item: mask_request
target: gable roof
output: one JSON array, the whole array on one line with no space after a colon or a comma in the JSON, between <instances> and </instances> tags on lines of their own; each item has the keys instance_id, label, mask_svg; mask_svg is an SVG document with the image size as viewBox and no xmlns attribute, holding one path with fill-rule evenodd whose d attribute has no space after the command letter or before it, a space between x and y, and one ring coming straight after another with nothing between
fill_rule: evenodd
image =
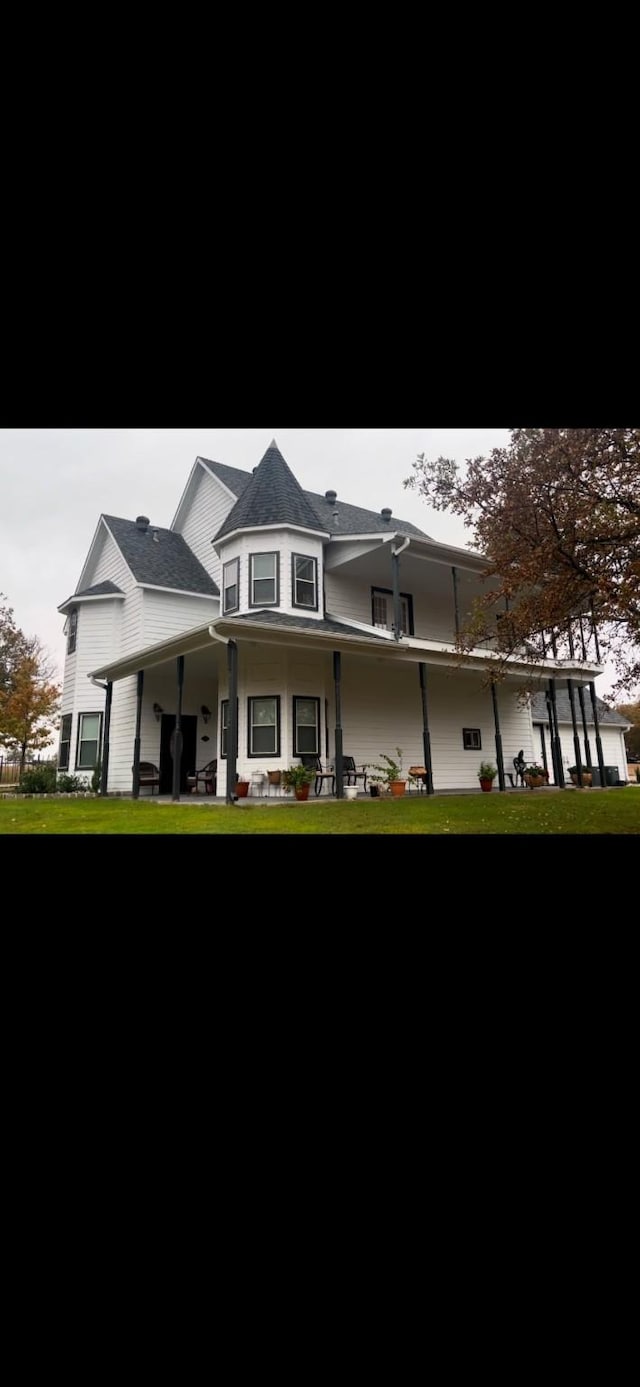
<instances>
[{"instance_id":1,"label":"gable roof","mask_svg":"<svg viewBox=\"0 0 640 1387\"><path fill-rule=\"evenodd\" d=\"M280 458L287 473L310 506L313 517L310 524L308 515L305 521L291 520L287 523L303 524L307 528L317 529L336 536L395 532L430 539L428 535L410 522L394 517L385 520L380 513L340 501L329 501L324 495L302 490L276 447L275 451ZM205 458L199 458L209 471L226 485L238 499L243 498L249 484L255 479L257 471L252 474ZM259 513L258 496L254 492L254 497L249 499L248 508L251 518L250 522L237 519L243 512L234 507L215 537L215 541L234 529L278 522L282 517L278 516L275 520L266 519ZM273 443L265 455L264 461L275 446Z\"/></svg>"},{"instance_id":2,"label":"gable roof","mask_svg":"<svg viewBox=\"0 0 640 1387\"><path fill-rule=\"evenodd\" d=\"M75 598L83 598L106 595L118 595L125 596L120 588L110 580L106 580L75 593Z\"/></svg>"},{"instance_id":3,"label":"gable roof","mask_svg":"<svg viewBox=\"0 0 640 1387\"><path fill-rule=\"evenodd\" d=\"M219 589L192 551L182 535L170 530L150 525L144 530L139 529L136 522L104 514L103 519L117 544L136 581L143 584L211 596L219 596Z\"/></svg>"},{"instance_id":4,"label":"gable roof","mask_svg":"<svg viewBox=\"0 0 640 1387\"><path fill-rule=\"evenodd\" d=\"M622 728L629 726L628 720L623 717L613 709L609 708L602 699L596 698L599 722L608 725L615 725ZM547 715L546 696L542 693L537 693L532 696L531 707L532 721L546 723L548 719ZM571 723L571 711L568 693L559 689L556 694L558 721L564 723ZM593 725L593 711L590 697L584 701L587 719L587 723ZM576 711L579 727L581 723L581 712L577 706Z\"/></svg>"},{"instance_id":5,"label":"gable roof","mask_svg":"<svg viewBox=\"0 0 640 1387\"><path fill-rule=\"evenodd\" d=\"M276 524L293 525L315 532L324 528L309 500L285 461L274 440L267 450L249 481L214 538L214 542L225 536L238 530Z\"/></svg>"}]
</instances>

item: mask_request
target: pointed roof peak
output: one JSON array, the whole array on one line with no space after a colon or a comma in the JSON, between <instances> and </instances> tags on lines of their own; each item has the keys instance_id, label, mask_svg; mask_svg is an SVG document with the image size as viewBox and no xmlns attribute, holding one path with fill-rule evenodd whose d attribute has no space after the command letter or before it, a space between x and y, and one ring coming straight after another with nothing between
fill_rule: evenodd
<instances>
[{"instance_id":1,"label":"pointed roof peak","mask_svg":"<svg viewBox=\"0 0 640 1387\"><path fill-rule=\"evenodd\" d=\"M317 532L324 529L310 501L292 472L274 440L273 440L253 473L249 482L214 539L218 540L236 530L276 524L291 524Z\"/></svg>"}]
</instances>

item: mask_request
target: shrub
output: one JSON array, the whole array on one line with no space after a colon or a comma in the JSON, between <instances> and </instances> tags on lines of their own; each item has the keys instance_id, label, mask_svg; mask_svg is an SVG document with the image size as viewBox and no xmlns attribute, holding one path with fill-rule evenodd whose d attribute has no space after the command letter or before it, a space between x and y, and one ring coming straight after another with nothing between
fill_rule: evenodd
<instances>
[{"instance_id":1,"label":"shrub","mask_svg":"<svg viewBox=\"0 0 640 1387\"><path fill-rule=\"evenodd\" d=\"M52 765L42 765L23 772L18 788L19 793L27 794L56 793L56 767Z\"/></svg>"},{"instance_id":2,"label":"shrub","mask_svg":"<svg viewBox=\"0 0 640 1387\"><path fill-rule=\"evenodd\" d=\"M99 793L101 784L101 758L99 757L92 775L91 782L91 788L94 793Z\"/></svg>"},{"instance_id":3,"label":"shrub","mask_svg":"<svg viewBox=\"0 0 640 1387\"><path fill-rule=\"evenodd\" d=\"M77 791L83 790L85 787L83 780L76 776L63 773L59 773L57 781L57 790L61 793L71 793Z\"/></svg>"}]
</instances>

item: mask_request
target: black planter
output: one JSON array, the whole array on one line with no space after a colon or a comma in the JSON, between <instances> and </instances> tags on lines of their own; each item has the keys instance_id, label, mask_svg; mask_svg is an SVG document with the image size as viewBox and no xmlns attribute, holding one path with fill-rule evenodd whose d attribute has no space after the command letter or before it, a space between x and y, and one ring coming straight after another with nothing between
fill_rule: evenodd
<instances>
[{"instance_id":1,"label":"black planter","mask_svg":"<svg viewBox=\"0 0 640 1387\"><path fill-rule=\"evenodd\" d=\"M375 798L380 797L380 791L378 785L370 785L370 793L371 797Z\"/></svg>"}]
</instances>

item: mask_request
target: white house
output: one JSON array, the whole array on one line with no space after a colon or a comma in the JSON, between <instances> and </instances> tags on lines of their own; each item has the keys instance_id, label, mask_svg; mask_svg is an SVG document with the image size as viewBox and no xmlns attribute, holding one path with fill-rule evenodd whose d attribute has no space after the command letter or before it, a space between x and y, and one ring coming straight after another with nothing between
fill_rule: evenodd
<instances>
[{"instance_id":1,"label":"white house","mask_svg":"<svg viewBox=\"0 0 640 1387\"><path fill-rule=\"evenodd\" d=\"M597 705L602 752L606 771L606 784L627 783L627 754L624 733L632 725L613 709L609 708L601 699L597 699ZM594 766L594 784L599 781L599 773L593 712L589 696L578 690L576 713L579 750L583 767ZM550 753L550 712L548 700L542 692L532 696L531 706L536 758L548 770L550 783L555 783L557 778ZM570 766L576 764L570 703L568 694L558 690L556 703L562 750L562 757L565 774Z\"/></svg>"},{"instance_id":2,"label":"white house","mask_svg":"<svg viewBox=\"0 0 640 1387\"><path fill-rule=\"evenodd\" d=\"M359 766L402 748L404 766L425 765L428 790L477 788L480 760L497 762L502 788L519 750L529 759L540 758L540 737L518 695L524 676L534 671L541 689L588 687L587 701L601 666L575 660L512 658L507 676L493 691L485 682L492 641L470 652L462 665L454 643L457 629L473 597L482 590L483 556L436 541L409 523L346 502L334 489L318 494L303 491L274 442L251 473L197 457L169 529L102 514L74 594L61 605L67 638L59 766L89 775L101 753L103 792L140 793L140 762L159 767L159 790L177 797L191 788L194 772L215 760L218 796L234 797L236 776L286 767L304 753L336 764L338 796L342 793L342 757L349 754Z\"/></svg>"}]
</instances>

